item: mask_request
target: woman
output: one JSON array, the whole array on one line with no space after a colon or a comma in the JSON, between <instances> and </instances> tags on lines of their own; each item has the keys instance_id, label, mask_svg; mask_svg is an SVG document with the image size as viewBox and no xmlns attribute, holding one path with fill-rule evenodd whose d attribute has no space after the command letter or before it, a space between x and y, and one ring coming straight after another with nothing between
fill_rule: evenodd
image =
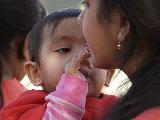
<instances>
[{"instance_id":1,"label":"woman","mask_svg":"<svg viewBox=\"0 0 160 120\"><path fill-rule=\"evenodd\" d=\"M17 98L20 94L26 90L19 82L23 77L24 77L25 73L23 69L23 65L25 61L27 54L26 43L26 37L29 32L35 23L46 15L45 11L41 3L37 0L1 0L0 3L0 10L1 14L0 19L0 28L1 26L0 35L0 52L2 61L3 69L2 80L1 85L2 89L0 90L3 103L3 106L6 105Z\"/></svg>"},{"instance_id":2,"label":"woman","mask_svg":"<svg viewBox=\"0 0 160 120\"><path fill-rule=\"evenodd\" d=\"M86 8L82 13L79 19L82 23L83 31L89 46L91 50L93 64L97 67L107 69L112 69L119 68L123 70L128 76L132 82L132 86L124 97L122 97L116 105L111 111L105 118L107 120L128 120L132 119L139 120L158 120L160 115L160 45L160 21L160 1L158 0L86 0L82 3L84 3Z\"/></svg>"}]
</instances>

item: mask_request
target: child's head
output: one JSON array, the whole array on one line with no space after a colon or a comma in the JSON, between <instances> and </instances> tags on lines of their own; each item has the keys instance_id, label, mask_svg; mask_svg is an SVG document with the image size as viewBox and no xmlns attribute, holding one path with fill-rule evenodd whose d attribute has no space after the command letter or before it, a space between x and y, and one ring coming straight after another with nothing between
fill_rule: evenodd
<instances>
[{"instance_id":1,"label":"child's head","mask_svg":"<svg viewBox=\"0 0 160 120\"><path fill-rule=\"evenodd\" d=\"M51 92L55 90L57 84L60 79L61 75L63 74L65 69L65 65L73 58L71 57L78 55L79 52L86 46L86 42L84 37L82 31L81 27L77 20L78 15L80 14L80 10L76 9L66 9L51 14L37 24L35 26L29 35L29 50L30 54L31 62L27 62L25 65L25 69L32 83L37 86L42 85L47 92ZM106 76L106 71L104 70L93 68L89 68L90 64L89 60L85 60L81 65L80 70L88 80L89 82L89 91L88 95L91 96L99 96L99 94L104 84Z\"/></svg>"},{"instance_id":2,"label":"child's head","mask_svg":"<svg viewBox=\"0 0 160 120\"><path fill-rule=\"evenodd\" d=\"M5 70L4 74L9 73L12 78L16 76L17 80L21 80L25 73L24 72L23 66L25 59L25 45L26 37L35 23L44 17L46 13L45 14L45 10L39 0L0 0L0 10L1 14L0 21L0 25L2 29L0 31L0 52L3 62L4 60L5 66ZM2 79L11 79L7 77ZM7 72L6 70L7 68Z\"/></svg>"}]
</instances>

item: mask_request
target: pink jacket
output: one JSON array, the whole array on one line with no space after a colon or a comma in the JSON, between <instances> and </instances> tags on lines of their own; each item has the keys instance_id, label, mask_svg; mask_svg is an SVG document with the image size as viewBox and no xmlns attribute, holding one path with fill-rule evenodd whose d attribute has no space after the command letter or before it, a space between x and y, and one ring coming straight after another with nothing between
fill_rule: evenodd
<instances>
[{"instance_id":1,"label":"pink jacket","mask_svg":"<svg viewBox=\"0 0 160 120\"><path fill-rule=\"evenodd\" d=\"M28 91L23 94L15 101L3 108L2 109L0 113L0 120L51 120L81 120L85 110L85 106L86 98L88 90L88 84L85 79L80 77L67 75L63 74L65 75L62 75L61 79L58 84L55 91L47 95L48 94L43 91L32 91L34 90Z\"/></svg>"},{"instance_id":2,"label":"pink jacket","mask_svg":"<svg viewBox=\"0 0 160 120\"><path fill-rule=\"evenodd\" d=\"M48 101L47 106L47 108L43 116L43 120L52 120L50 119L57 120L81 120L82 117L85 110L85 106L86 98L88 90L88 84L85 79L79 78L81 77L67 75L63 74L65 75L62 75L61 79L58 84L55 91L51 93L45 97L45 100Z\"/></svg>"}]
</instances>

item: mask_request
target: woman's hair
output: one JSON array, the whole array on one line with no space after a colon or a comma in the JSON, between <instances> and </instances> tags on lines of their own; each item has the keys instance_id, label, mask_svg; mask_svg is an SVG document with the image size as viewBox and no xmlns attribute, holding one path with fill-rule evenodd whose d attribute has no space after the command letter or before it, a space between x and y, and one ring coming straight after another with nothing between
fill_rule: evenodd
<instances>
[{"instance_id":1,"label":"woman's hair","mask_svg":"<svg viewBox=\"0 0 160 120\"><path fill-rule=\"evenodd\" d=\"M78 9L65 9L63 10L62 10L52 13L46 17L42 20L37 23L34 27L29 34L29 38L28 36L29 42L29 52L31 60L31 61L36 62L39 64L40 60L39 62L39 58L41 47L42 43L43 45L44 34L43 36L44 32L43 34L45 28L48 27L46 28L52 31L52 34L54 34L54 31L61 21L67 18L79 17L78 16L80 15L81 11Z\"/></svg>"},{"instance_id":2,"label":"woman's hair","mask_svg":"<svg viewBox=\"0 0 160 120\"><path fill-rule=\"evenodd\" d=\"M110 21L111 14L113 9L119 9L119 7L126 16L126 18L129 22L130 26L130 30L123 46L124 47L124 51L121 57L122 58L122 65L126 63L132 57L134 53L138 51L140 52L145 50L145 49L149 50L150 54L145 59L144 57L143 62L140 67L130 78L132 85L127 94L123 97L122 98L108 115L109 116L104 119L113 120L128 120L135 117L144 111L152 107L160 106L160 46L159 48L160 42L160 6L160 1L158 0L100 0L99 14L98 17L102 20L106 19L106 21Z\"/></svg>"},{"instance_id":3,"label":"woman's hair","mask_svg":"<svg viewBox=\"0 0 160 120\"><path fill-rule=\"evenodd\" d=\"M41 3L37 0L0 0L0 13L1 11L0 20L0 53L2 54L2 58L3 58L8 61L12 58L10 58L10 53L12 52L11 45L12 42L16 42L17 48L17 55L19 60L23 60L24 59L23 52L23 45L25 40L24 40L27 35L30 31L34 24L41 19L46 15L46 12Z\"/></svg>"}]
</instances>

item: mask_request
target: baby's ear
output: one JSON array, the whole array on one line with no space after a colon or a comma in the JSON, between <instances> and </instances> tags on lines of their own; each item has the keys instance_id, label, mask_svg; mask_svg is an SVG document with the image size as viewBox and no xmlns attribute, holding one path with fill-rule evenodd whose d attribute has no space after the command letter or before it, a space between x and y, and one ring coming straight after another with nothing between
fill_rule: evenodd
<instances>
[{"instance_id":1,"label":"baby's ear","mask_svg":"<svg viewBox=\"0 0 160 120\"><path fill-rule=\"evenodd\" d=\"M115 73L115 69L110 69L106 71L106 77L105 86L107 86L108 87L110 82L112 78L114 73Z\"/></svg>"},{"instance_id":2,"label":"baby's ear","mask_svg":"<svg viewBox=\"0 0 160 120\"><path fill-rule=\"evenodd\" d=\"M29 79L33 85L38 86L40 86L42 83L43 82L42 79L41 80L39 73L40 75L38 66L35 62L27 61L24 66L24 68L26 72L27 76L28 74Z\"/></svg>"}]
</instances>

